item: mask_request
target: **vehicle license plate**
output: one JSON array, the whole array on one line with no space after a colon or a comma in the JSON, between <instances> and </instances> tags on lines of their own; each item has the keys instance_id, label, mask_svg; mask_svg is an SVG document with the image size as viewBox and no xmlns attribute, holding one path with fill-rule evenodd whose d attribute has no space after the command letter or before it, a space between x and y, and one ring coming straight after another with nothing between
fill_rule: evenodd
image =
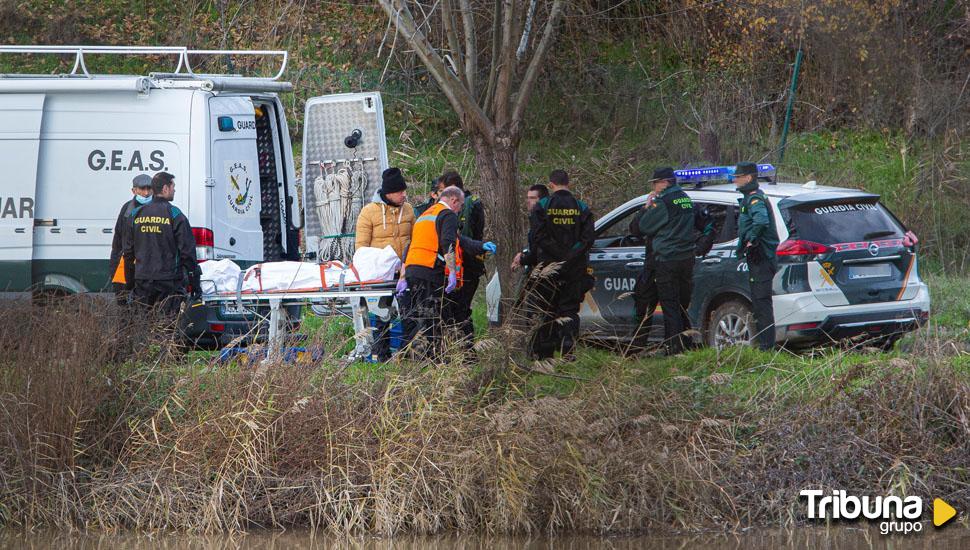
<instances>
[{"instance_id":1,"label":"vehicle license plate","mask_svg":"<svg viewBox=\"0 0 970 550\"><path fill-rule=\"evenodd\" d=\"M225 315L235 315L242 316L251 315L255 312L245 307L241 307L236 304L232 303L225 303L220 306L221 313Z\"/></svg>"},{"instance_id":2,"label":"vehicle license plate","mask_svg":"<svg viewBox=\"0 0 970 550\"><path fill-rule=\"evenodd\" d=\"M855 266L849 266L848 273L849 280L854 280L874 278L890 277L892 272L890 264L886 263Z\"/></svg>"}]
</instances>

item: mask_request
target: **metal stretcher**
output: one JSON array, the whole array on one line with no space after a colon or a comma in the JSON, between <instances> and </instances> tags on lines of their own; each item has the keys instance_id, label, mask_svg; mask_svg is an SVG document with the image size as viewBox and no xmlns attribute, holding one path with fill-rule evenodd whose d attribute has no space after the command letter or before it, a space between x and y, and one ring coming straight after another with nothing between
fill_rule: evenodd
<instances>
[{"instance_id":1,"label":"metal stretcher","mask_svg":"<svg viewBox=\"0 0 970 550\"><path fill-rule=\"evenodd\" d=\"M267 359L281 357L287 327L285 307L291 305L330 306L331 310L352 319L355 332L356 347L348 359L353 360L370 357L373 340L372 331L368 330L369 326L367 298L392 298L396 287L394 281L386 283L342 284L326 290L300 291L230 292L202 295L202 301L208 304L235 303L238 308L253 310L245 306L268 305L270 310L268 321L269 329L267 348Z\"/></svg>"}]
</instances>

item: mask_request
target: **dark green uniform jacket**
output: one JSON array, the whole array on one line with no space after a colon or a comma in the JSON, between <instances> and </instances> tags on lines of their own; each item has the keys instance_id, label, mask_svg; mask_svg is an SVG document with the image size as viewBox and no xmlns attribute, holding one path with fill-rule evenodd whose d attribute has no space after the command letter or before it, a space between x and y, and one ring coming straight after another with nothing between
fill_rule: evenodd
<instances>
[{"instance_id":1,"label":"dark green uniform jacket","mask_svg":"<svg viewBox=\"0 0 970 550\"><path fill-rule=\"evenodd\" d=\"M458 213L459 223L459 232L463 237L477 241L484 241L485 215L484 206L477 196L465 190L465 201L462 210ZM471 255L465 250L464 266L466 278L482 276L485 272L484 256Z\"/></svg>"},{"instance_id":2,"label":"dark green uniform jacket","mask_svg":"<svg viewBox=\"0 0 970 550\"><path fill-rule=\"evenodd\" d=\"M738 234L739 238L737 252L739 258L746 255L746 247L749 242L759 248L759 256L773 263L777 260L775 255L779 240L774 218L771 214L770 206L765 195L759 188L757 182L752 182L738 189L744 195L739 200L740 210L738 222Z\"/></svg>"},{"instance_id":3,"label":"dark green uniform jacket","mask_svg":"<svg viewBox=\"0 0 970 550\"><path fill-rule=\"evenodd\" d=\"M655 260L661 262L684 260L694 257L695 246L694 231L694 213L692 201L679 185L674 184L659 194L640 219L640 229L645 238L652 239L652 248Z\"/></svg>"}]
</instances>

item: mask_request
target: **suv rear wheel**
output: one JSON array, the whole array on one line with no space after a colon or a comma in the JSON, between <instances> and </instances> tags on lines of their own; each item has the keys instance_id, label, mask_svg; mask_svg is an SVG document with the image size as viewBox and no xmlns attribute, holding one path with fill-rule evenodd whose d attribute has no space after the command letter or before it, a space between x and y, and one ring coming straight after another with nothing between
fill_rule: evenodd
<instances>
[{"instance_id":1,"label":"suv rear wheel","mask_svg":"<svg viewBox=\"0 0 970 550\"><path fill-rule=\"evenodd\" d=\"M730 300L720 305L711 313L705 337L707 345L718 349L730 346L749 343L753 336L754 319L750 308L746 303L736 300Z\"/></svg>"}]
</instances>

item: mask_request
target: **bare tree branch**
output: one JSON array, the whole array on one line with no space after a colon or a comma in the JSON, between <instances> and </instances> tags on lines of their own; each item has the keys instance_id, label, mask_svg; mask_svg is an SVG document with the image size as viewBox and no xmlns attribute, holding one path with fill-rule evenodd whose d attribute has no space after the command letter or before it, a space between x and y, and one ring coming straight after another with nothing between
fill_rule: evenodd
<instances>
[{"instance_id":1,"label":"bare tree branch","mask_svg":"<svg viewBox=\"0 0 970 550\"><path fill-rule=\"evenodd\" d=\"M392 21L389 17L388 28L386 32L378 51L378 58L379 58L383 49L387 36L387 33L393 25L394 29L394 36L390 48L387 61L380 77L379 82L383 83L391 62L394 57L395 51L396 51L397 39L400 33L398 27L392 24Z\"/></svg>"},{"instance_id":2,"label":"bare tree branch","mask_svg":"<svg viewBox=\"0 0 970 550\"><path fill-rule=\"evenodd\" d=\"M512 116L513 135L517 135L539 73L554 39L557 27L562 18L565 7L565 0L555 0L550 12L542 37L534 53L521 83Z\"/></svg>"},{"instance_id":3,"label":"bare tree branch","mask_svg":"<svg viewBox=\"0 0 970 550\"><path fill-rule=\"evenodd\" d=\"M501 30L502 12L502 2L495 0L493 4L492 33L492 43L490 55L491 57L489 75L486 87L484 100L481 104L489 115L494 114L492 107L492 101L494 94L498 71L502 34Z\"/></svg>"},{"instance_id":4,"label":"bare tree branch","mask_svg":"<svg viewBox=\"0 0 970 550\"><path fill-rule=\"evenodd\" d=\"M532 28L533 20L535 15L537 4L537 0L531 0L528 11L526 15L524 27L520 41L516 53L517 60L521 61L527 51Z\"/></svg>"},{"instance_id":5,"label":"bare tree branch","mask_svg":"<svg viewBox=\"0 0 970 550\"><path fill-rule=\"evenodd\" d=\"M516 0L503 0L502 38L499 53L499 69L493 103L494 120L496 127L505 127L509 123L511 90L515 67L514 50L512 44L515 26Z\"/></svg>"},{"instance_id":6,"label":"bare tree branch","mask_svg":"<svg viewBox=\"0 0 970 550\"><path fill-rule=\"evenodd\" d=\"M515 13L513 19L512 37L513 43L516 47L521 36L523 34L526 23L526 14L531 1L532 0L516 0ZM515 60L515 72L517 75L519 64L519 59L513 56Z\"/></svg>"},{"instance_id":7,"label":"bare tree branch","mask_svg":"<svg viewBox=\"0 0 970 550\"><path fill-rule=\"evenodd\" d=\"M453 12L452 7L452 0L441 0L442 10L442 21L444 30L457 75L464 80L464 66L462 62L462 53Z\"/></svg>"},{"instance_id":8,"label":"bare tree branch","mask_svg":"<svg viewBox=\"0 0 970 550\"><path fill-rule=\"evenodd\" d=\"M479 69L478 64L478 54L474 16L471 5L470 0L459 0L461 14L462 18L465 46L465 78L470 95L474 98L478 98L477 89L477 78Z\"/></svg>"},{"instance_id":9,"label":"bare tree branch","mask_svg":"<svg viewBox=\"0 0 970 550\"><path fill-rule=\"evenodd\" d=\"M418 29L422 29L429 24L431 17L437 9L438 5L440 4L440 0L436 0L436 1L431 7L429 12L426 12L424 6L421 2L415 2L415 4L421 12L424 19L420 24L415 27Z\"/></svg>"},{"instance_id":10,"label":"bare tree branch","mask_svg":"<svg viewBox=\"0 0 970 550\"><path fill-rule=\"evenodd\" d=\"M427 37L419 30L413 17L404 0L377 0L386 13L391 17L411 47L421 59L455 110L460 119L466 123L477 128L487 136L494 136L494 126L466 89L460 79L449 71L443 59L431 45Z\"/></svg>"},{"instance_id":11,"label":"bare tree branch","mask_svg":"<svg viewBox=\"0 0 970 550\"><path fill-rule=\"evenodd\" d=\"M479 52L475 42L477 34L475 15L487 22L488 15L474 14L473 6L484 7L489 3L469 0L436 0L427 13L421 0L377 0L410 47L425 66L457 114L462 128L474 150L477 175L487 211L493 221L489 229L501 242L510 244L499 249L497 267L502 285L511 288L511 263L517 244L522 238L522 218L518 215L521 191L518 187L518 150L526 108L565 12L567 0L549 0L548 21L542 26L538 15L547 13L545 5L540 6L538 0L494 0L491 33L491 63L484 91L476 82L482 74L479 68ZM423 28L439 4L443 7L440 13L448 47L462 64L453 71L445 63L453 61L432 45ZM425 13L425 20L418 26L408 6ZM461 11L461 30L456 18L455 8ZM531 38L542 27L542 37Z\"/></svg>"}]
</instances>

